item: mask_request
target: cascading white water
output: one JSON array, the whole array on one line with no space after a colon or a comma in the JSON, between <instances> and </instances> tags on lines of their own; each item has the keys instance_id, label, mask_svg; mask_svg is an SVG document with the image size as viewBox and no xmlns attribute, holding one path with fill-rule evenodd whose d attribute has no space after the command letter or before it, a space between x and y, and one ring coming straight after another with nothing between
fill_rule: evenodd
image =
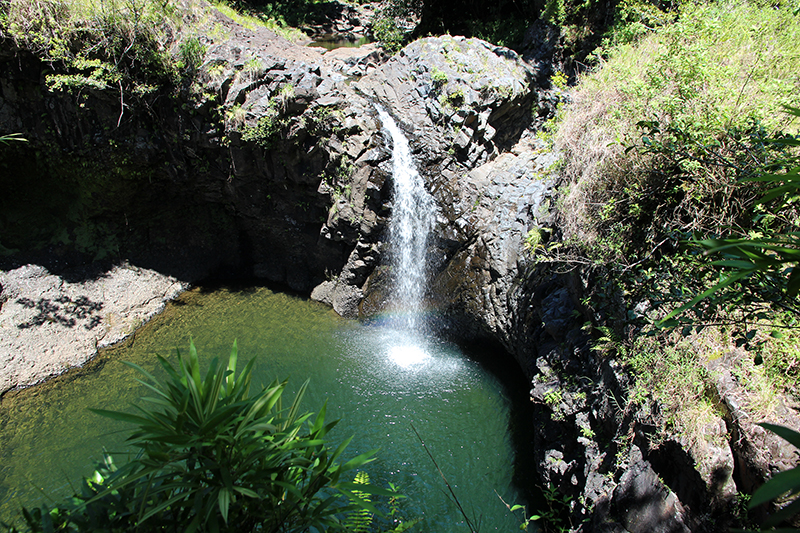
<instances>
[{"instance_id":1,"label":"cascading white water","mask_svg":"<svg viewBox=\"0 0 800 533\"><path fill-rule=\"evenodd\" d=\"M376 106L384 130L390 135L393 145L392 159L393 167L393 211L389 226L389 244L392 269L393 297L392 309L400 315L400 327L410 331L417 331L423 327L422 316L423 301L428 279L428 241L436 219L437 207L435 201L425 188L425 185L415 166L406 137L389 114L381 106Z\"/></svg>"}]
</instances>

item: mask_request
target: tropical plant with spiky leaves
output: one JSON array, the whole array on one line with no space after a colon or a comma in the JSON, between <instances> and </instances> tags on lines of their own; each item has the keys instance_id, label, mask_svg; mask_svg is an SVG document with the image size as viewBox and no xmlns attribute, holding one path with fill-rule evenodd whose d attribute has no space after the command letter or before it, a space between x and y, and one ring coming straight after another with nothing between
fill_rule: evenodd
<instances>
[{"instance_id":1,"label":"tropical plant with spiky leaves","mask_svg":"<svg viewBox=\"0 0 800 533\"><path fill-rule=\"evenodd\" d=\"M190 345L188 360L180 357L177 370L163 357L158 358L168 377L162 381L135 364L128 363L146 378L140 381L152 394L142 399L148 404L136 407L137 413L97 410L93 412L136 426L127 441L140 452L133 460L118 469L108 460L83 487L83 492L61 506L22 511L29 531L237 531L258 531L280 533L315 531L346 531L347 517L361 509L378 514L367 494L397 497L397 493L368 484L345 481L341 474L362 467L373 459L374 450L340 464L340 459L351 438L332 450L324 439L337 422L325 423L325 406L314 416L300 413L300 402L309 382L305 382L287 410L282 407L282 396L287 383L275 381L256 394L250 394L254 358L237 377L238 350L235 342L226 365L212 359L204 378L195 345ZM5 526L10 531L20 531L14 527Z\"/></svg>"}]
</instances>

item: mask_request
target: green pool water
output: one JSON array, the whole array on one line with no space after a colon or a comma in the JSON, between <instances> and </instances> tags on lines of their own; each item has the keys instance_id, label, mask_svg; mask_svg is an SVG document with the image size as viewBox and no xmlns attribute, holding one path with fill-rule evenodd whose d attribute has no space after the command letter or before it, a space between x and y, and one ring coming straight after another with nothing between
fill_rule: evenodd
<instances>
[{"instance_id":1,"label":"green pool water","mask_svg":"<svg viewBox=\"0 0 800 533\"><path fill-rule=\"evenodd\" d=\"M411 427L416 427L470 517L480 524L480 531L515 531L519 525L497 496L510 503L524 503L524 493L514 481L524 479L525 453L515 442L526 442L525 383L518 383L519 369L509 368L507 355L490 350L475 351L434 339L419 339L386 326L343 320L325 306L258 286L241 290L225 288L196 289L185 294L123 344L105 351L85 368L29 389L5 396L0 404L0 519L8 519L22 506L66 495L101 457L104 449L125 454L124 434L120 425L88 412L89 407L124 409L145 392L134 371L120 361L131 361L157 373L155 354L175 357L175 347L185 350L192 337L202 358L225 357L236 338L241 362L257 356L256 378L266 385L275 378L288 378L290 394L310 377L310 386L304 400L305 411L317 410L327 399L329 419L342 419L331 435L332 443L356 435L348 450L350 456L379 447L378 459L366 467L373 483L385 486L392 481L407 497L402 506L404 516L424 518L413 531L440 533L469 531L441 478Z\"/></svg>"}]
</instances>

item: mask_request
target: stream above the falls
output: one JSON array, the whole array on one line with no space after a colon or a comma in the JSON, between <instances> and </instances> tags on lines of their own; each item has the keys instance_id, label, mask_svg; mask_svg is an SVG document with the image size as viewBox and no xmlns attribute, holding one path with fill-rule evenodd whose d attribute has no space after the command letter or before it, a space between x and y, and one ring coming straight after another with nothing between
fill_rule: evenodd
<instances>
[{"instance_id":1,"label":"stream above the falls","mask_svg":"<svg viewBox=\"0 0 800 533\"><path fill-rule=\"evenodd\" d=\"M135 372L121 361L131 361L157 374L155 354L165 355L174 363L176 346L185 354L192 337L202 360L227 357L235 338L238 343L241 363L257 356L256 385L288 377L287 399L309 378L311 383L302 404L303 411L317 411L327 399L329 420L342 419L329 437L332 445L355 434L345 457L379 447L378 459L365 467L373 483L386 487L390 481L409 497L400 507L405 518L423 517L423 521L410 531L445 533L469 530L411 425L415 426L472 520L481 524L480 532L518 530L518 519L510 514L497 495L510 504L527 502L515 482L533 478L520 443L528 442L527 384L509 357L497 348L464 349L445 341L398 332L377 321L371 325L343 319L321 304L261 287L233 288L220 287L189 290L124 343L104 351L82 371L74 371L35 387L6 395L0 403L0 520L8 519L23 505L38 505L44 496L56 499L69 494L83 476L89 475L105 450L125 452L120 425L89 412L87 408L124 409L146 392ZM116 461L124 463L124 453Z\"/></svg>"}]
</instances>

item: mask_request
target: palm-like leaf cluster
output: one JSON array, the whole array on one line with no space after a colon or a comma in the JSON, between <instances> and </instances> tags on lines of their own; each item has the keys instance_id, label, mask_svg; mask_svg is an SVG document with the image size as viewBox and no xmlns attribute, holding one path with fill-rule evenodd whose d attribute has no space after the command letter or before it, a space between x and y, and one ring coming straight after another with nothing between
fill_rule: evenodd
<instances>
[{"instance_id":1,"label":"palm-like leaf cluster","mask_svg":"<svg viewBox=\"0 0 800 533\"><path fill-rule=\"evenodd\" d=\"M214 359L203 377L195 347L191 344L188 359L181 358L177 370L166 359L158 357L168 376L163 382L138 366L132 364L146 379L140 380L152 393L137 413L95 410L99 414L136 426L128 441L140 451L134 459L117 470L109 460L86 484L82 493L67 506L23 512L30 531L259 531L281 533L308 531L344 531L347 515L357 508L377 512L364 494L397 495L367 484L344 482L342 474L370 462L374 451L362 454L340 465L339 460L350 439L332 450L323 439L337 422L325 423L325 405L315 416L300 413L300 402L309 382L305 382L287 410L280 402L287 383L275 381L256 394L250 395L254 359L236 376L238 354L235 342L226 366Z\"/></svg>"}]
</instances>

